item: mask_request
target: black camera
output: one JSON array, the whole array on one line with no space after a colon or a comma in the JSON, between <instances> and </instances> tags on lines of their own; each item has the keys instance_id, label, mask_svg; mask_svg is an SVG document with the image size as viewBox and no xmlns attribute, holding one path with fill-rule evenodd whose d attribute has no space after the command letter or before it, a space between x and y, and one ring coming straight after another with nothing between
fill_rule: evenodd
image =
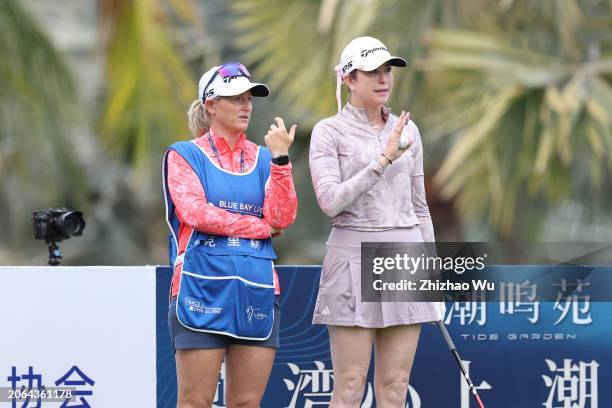
<instances>
[{"instance_id":1,"label":"black camera","mask_svg":"<svg viewBox=\"0 0 612 408\"><path fill-rule=\"evenodd\" d=\"M36 239L44 240L48 243L61 241L69 238L72 236L81 236L85 227L85 223L82 212L69 210L65 208L50 208L33 212L33 221L34 235Z\"/></svg>"},{"instance_id":2,"label":"black camera","mask_svg":"<svg viewBox=\"0 0 612 408\"><path fill-rule=\"evenodd\" d=\"M49 265L58 265L62 258L61 253L56 243L74 236L81 236L85 227L85 222L82 212L70 210L66 208L47 208L49 209L38 210L33 213L33 225L34 235L36 239L44 240L49 246Z\"/></svg>"}]
</instances>

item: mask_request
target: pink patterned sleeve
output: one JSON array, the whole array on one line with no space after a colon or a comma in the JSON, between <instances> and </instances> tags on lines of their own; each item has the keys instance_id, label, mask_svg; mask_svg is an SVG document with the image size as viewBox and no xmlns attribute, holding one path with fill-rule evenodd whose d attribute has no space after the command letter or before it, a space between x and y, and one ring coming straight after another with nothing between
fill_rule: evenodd
<instances>
[{"instance_id":1,"label":"pink patterned sleeve","mask_svg":"<svg viewBox=\"0 0 612 408\"><path fill-rule=\"evenodd\" d=\"M270 177L266 184L264 206L264 219L273 227L279 229L284 229L294 222L297 214L297 197L292 176L292 163L285 165L279 165L271 164Z\"/></svg>"},{"instance_id":2,"label":"pink patterned sleeve","mask_svg":"<svg viewBox=\"0 0 612 408\"><path fill-rule=\"evenodd\" d=\"M181 221L204 233L227 236L254 239L264 239L270 237L270 224L265 220L254 216L235 214L208 204L203 187L199 179L191 167L178 153L171 151L168 156L168 186L171 197L174 203Z\"/></svg>"}]
</instances>

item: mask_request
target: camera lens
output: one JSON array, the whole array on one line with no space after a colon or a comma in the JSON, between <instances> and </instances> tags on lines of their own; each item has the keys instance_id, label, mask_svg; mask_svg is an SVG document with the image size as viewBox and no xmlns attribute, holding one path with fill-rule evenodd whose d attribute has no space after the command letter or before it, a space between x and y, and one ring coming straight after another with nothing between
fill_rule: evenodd
<instances>
[{"instance_id":1,"label":"camera lens","mask_svg":"<svg viewBox=\"0 0 612 408\"><path fill-rule=\"evenodd\" d=\"M60 217L59 227L61 228L63 233L69 236L81 235L85 225L85 223L80 212L70 212Z\"/></svg>"}]
</instances>

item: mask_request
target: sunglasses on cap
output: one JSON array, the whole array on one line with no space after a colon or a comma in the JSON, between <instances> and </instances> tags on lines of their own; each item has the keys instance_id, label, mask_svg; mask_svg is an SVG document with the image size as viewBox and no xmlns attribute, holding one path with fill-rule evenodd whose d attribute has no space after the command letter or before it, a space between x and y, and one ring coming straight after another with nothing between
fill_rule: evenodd
<instances>
[{"instance_id":1,"label":"sunglasses on cap","mask_svg":"<svg viewBox=\"0 0 612 408\"><path fill-rule=\"evenodd\" d=\"M208 82L204 88L203 93L202 103L204 103L207 97L207 93L206 91L212 83L218 74L224 79L226 78L243 76L250 79L251 77L250 73L244 65L238 62L229 62L219 67L213 74Z\"/></svg>"}]
</instances>

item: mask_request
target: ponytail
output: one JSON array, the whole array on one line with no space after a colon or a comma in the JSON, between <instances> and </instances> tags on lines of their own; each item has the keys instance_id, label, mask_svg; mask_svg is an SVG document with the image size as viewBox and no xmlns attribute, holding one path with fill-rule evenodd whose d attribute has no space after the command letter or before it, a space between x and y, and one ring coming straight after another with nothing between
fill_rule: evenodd
<instances>
[{"instance_id":1,"label":"ponytail","mask_svg":"<svg viewBox=\"0 0 612 408\"><path fill-rule=\"evenodd\" d=\"M200 100L195 100L191 105L188 111L188 122L192 135L196 138L209 131L210 126L210 117L206 109L203 105Z\"/></svg>"}]
</instances>

